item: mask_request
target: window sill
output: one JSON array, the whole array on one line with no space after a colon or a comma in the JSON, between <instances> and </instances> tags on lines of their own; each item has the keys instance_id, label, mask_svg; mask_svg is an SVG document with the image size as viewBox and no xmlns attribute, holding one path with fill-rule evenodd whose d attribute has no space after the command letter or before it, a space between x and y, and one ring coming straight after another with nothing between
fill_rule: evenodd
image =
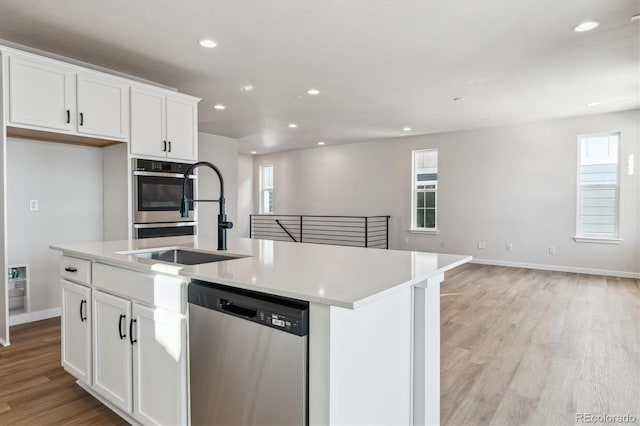
<instances>
[{"instance_id":1,"label":"window sill","mask_svg":"<svg viewBox=\"0 0 640 426\"><path fill-rule=\"evenodd\" d=\"M573 238L575 242L584 243L588 243L609 244L613 244L617 245L622 243L622 239L607 237L598 237L578 236L574 236Z\"/></svg>"},{"instance_id":2,"label":"window sill","mask_svg":"<svg viewBox=\"0 0 640 426\"><path fill-rule=\"evenodd\" d=\"M439 231L438 229L421 229L417 228L419 229L410 229L409 232L413 234L419 234L434 235L438 235Z\"/></svg>"}]
</instances>

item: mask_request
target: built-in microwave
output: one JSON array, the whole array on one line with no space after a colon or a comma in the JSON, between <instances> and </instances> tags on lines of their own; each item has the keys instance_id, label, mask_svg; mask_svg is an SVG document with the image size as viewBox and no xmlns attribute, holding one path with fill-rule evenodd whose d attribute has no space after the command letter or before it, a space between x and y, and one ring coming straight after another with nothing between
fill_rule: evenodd
<instances>
[{"instance_id":1,"label":"built-in microwave","mask_svg":"<svg viewBox=\"0 0 640 426\"><path fill-rule=\"evenodd\" d=\"M139 159L133 159L133 199L134 223L141 224L171 222L195 222L194 204L189 202L189 218L181 217L179 210L183 192L184 173L191 164ZM195 175L191 175L187 181L187 198L194 199L194 193Z\"/></svg>"}]
</instances>

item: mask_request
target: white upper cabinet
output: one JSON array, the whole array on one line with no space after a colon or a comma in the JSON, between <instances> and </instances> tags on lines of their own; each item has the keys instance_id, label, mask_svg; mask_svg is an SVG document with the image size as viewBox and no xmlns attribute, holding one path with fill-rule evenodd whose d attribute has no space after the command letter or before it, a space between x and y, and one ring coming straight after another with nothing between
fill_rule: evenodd
<instances>
[{"instance_id":1,"label":"white upper cabinet","mask_svg":"<svg viewBox=\"0 0 640 426\"><path fill-rule=\"evenodd\" d=\"M86 135L112 139L126 140L128 131L128 85L119 80L106 78L99 75L78 73L77 78L77 132Z\"/></svg>"},{"instance_id":2,"label":"white upper cabinet","mask_svg":"<svg viewBox=\"0 0 640 426\"><path fill-rule=\"evenodd\" d=\"M169 95L166 99L166 137L168 145L168 151L167 156L178 159L193 160L197 160L197 105L192 101L177 96Z\"/></svg>"},{"instance_id":3,"label":"white upper cabinet","mask_svg":"<svg viewBox=\"0 0 640 426\"><path fill-rule=\"evenodd\" d=\"M27 129L60 132L103 139L128 141L129 121L129 84L126 80L73 66L66 66L57 61L32 55L11 52L8 56L9 82L8 125Z\"/></svg>"},{"instance_id":4,"label":"white upper cabinet","mask_svg":"<svg viewBox=\"0 0 640 426\"><path fill-rule=\"evenodd\" d=\"M40 127L49 130L73 131L75 127L75 73L72 69L18 56L12 56L8 58L9 64L9 121L14 124Z\"/></svg>"},{"instance_id":5,"label":"white upper cabinet","mask_svg":"<svg viewBox=\"0 0 640 426\"><path fill-rule=\"evenodd\" d=\"M170 158L180 160L197 161L197 104L199 100L190 96L170 92L165 90L146 87L132 87L131 92L131 154L136 155Z\"/></svg>"},{"instance_id":6,"label":"white upper cabinet","mask_svg":"<svg viewBox=\"0 0 640 426\"><path fill-rule=\"evenodd\" d=\"M131 87L131 154L138 155L143 155L166 156L165 150L166 146L164 123L165 109L165 98L164 93L144 88Z\"/></svg>"}]
</instances>

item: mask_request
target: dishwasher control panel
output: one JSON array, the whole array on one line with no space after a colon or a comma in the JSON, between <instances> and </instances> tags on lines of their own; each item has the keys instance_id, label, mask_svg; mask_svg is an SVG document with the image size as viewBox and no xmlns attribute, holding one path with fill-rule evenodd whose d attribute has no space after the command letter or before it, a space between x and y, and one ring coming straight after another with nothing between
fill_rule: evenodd
<instances>
[{"instance_id":1,"label":"dishwasher control panel","mask_svg":"<svg viewBox=\"0 0 640 426\"><path fill-rule=\"evenodd\" d=\"M264 324L272 326L276 328L281 328L286 330L295 332L300 329L301 318L292 317L281 313L275 312L268 310L259 310L259 321Z\"/></svg>"},{"instance_id":2,"label":"dishwasher control panel","mask_svg":"<svg viewBox=\"0 0 640 426\"><path fill-rule=\"evenodd\" d=\"M218 284L196 280L192 280L188 287L188 303L221 312L275 329L300 336L308 336L308 302L246 290L238 289Z\"/></svg>"}]
</instances>

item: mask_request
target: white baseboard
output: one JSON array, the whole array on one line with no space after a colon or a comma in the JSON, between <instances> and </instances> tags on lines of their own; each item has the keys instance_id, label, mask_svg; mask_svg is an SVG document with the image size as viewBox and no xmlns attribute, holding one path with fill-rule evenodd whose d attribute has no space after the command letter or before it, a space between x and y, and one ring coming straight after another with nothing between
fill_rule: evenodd
<instances>
[{"instance_id":1,"label":"white baseboard","mask_svg":"<svg viewBox=\"0 0 640 426\"><path fill-rule=\"evenodd\" d=\"M556 265L540 264L517 262L474 258L470 263L498 266L513 267L532 269L565 272L606 276L640 279L640 273L636 272L620 271L598 269L584 268Z\"/></svg>"},{"instance_id":2,"label":"white baseboard","mask_svg":"<svg viewBox=\"0 0 640 426\"><path fill-rule=\"evenodd\" d=\"M61 315L61 308L53 308L51 309L26 313L18 314L9 316L9 325L11 326L26 323L57 317Z\"/></svg>"},{"instance_id":3,"label":"white baseboard","mask_svg":"<svg viewBox=\"0 0 640 426\"><path fill-rule=\"evenodd\" d=\"M1 346L5 347L9 345L7 343L4 339L0 338L0 346Z\"/></svg>"}]
</instances>

